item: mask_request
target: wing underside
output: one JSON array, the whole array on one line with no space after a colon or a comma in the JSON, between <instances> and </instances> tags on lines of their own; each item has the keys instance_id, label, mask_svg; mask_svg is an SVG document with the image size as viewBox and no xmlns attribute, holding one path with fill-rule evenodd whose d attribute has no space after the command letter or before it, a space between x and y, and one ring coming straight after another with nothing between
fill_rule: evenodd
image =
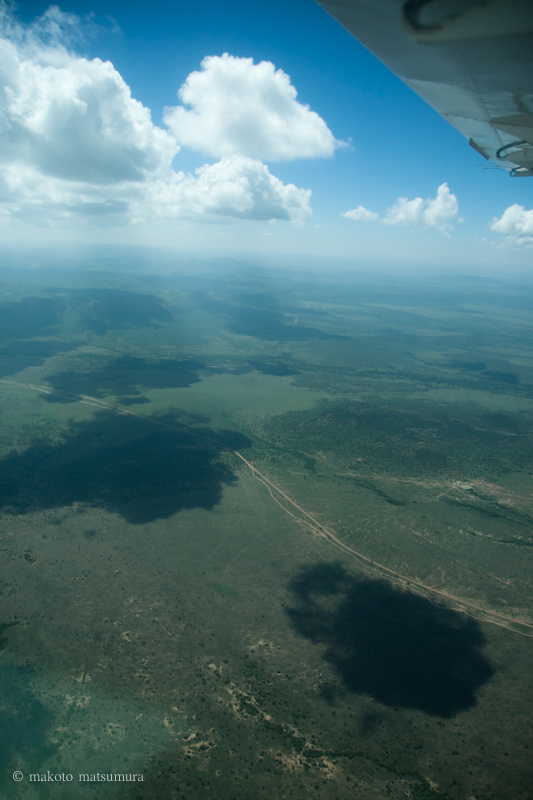
<instances>
[{"instance_id":1,"label":"wing underside","mask_svg":"<svg viewBox=\"0 0 533 800\"><path fill-rule=\"evenodd\" d=\"M513 177L533 176L533 0L382 0L318 0L319 4L431 106L468 139L470 145L486 159L509 171Z\"/></svg>"}]
</instances>

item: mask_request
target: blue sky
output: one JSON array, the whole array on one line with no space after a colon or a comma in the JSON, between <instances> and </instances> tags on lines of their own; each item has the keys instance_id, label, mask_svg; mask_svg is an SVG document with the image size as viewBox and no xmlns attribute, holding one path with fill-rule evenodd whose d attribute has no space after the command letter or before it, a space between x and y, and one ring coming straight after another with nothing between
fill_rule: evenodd
<instances>
[{"instance_id":1,"label":"blue sky","mask_svg":"<svg viewBox=\"0 0 533 800\"><path fill-rule=\"evenodd\" d=\"M311 0L273 1L260 7L248 2L160 3L78 0L47 13L50 4L25 0L13 15L5 11L3 28L5 109L3 178L0 215L4 241L40 244L75 242L162 244L193 255L304 254L365 263L487 264L493 270L529 264L533 230L532 181L510 179L506 173L478 166L482 160L453 129ZM491 222L517 206L525 210L511 212L491 231ZM176 93L188 80L182 99Z\"/></svg>"}]
</instances>

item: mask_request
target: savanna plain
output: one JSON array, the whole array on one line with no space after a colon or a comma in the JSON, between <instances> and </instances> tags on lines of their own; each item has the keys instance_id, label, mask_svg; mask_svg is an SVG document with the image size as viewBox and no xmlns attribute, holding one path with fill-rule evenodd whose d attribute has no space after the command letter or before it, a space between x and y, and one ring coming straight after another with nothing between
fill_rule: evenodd
<instances>
[{"instance_id":1,"label":"savanna plain","mask_svg":"<svg viewBox=\"0 0 533 800\"><path fill-rule=\"evenodd\" d=\"M385 800L527 800L533 798L532 686L533 616L533 371L531 287L483 278L412 278L251 268L227 260L195 271L179 264L161 271L99 264L80 267L3 267L0 271L0 552L0 797L196 800ZM78 781L78 774L141 774L143 781ZM71 784L29 781L47 771L74 774Z\"/></svg>"}]
</instances>

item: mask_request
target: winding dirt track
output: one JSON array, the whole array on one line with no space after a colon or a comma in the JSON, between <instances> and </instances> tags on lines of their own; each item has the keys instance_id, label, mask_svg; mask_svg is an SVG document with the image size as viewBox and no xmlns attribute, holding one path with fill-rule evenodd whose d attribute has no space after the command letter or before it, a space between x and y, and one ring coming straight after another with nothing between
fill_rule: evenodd
<instances>
[{"instance_id":1,"label":"winding dirt track","mask_svg":"<svg viewBox=\"0 0 533 800\"><path fill-rule=\"evenodd\" d=\"M345 553L360 561L366 568L413 591L423 594L436 595L455 605L462 611L482 621L498 625L516 633L533 638L533 621L514 618L475 604L423 583L389 568L373 560L345 544L330 530L303 508L279 487L263 474L238 451L214 439L190 430L184 426L171 425L156 419L138 414L89 396L70 393L46 387L0 379L0 383L13 385L47 394L56 394L123 415L128 415L174 431L185 432L189 435L210 442L235 455L248 467L252 475L267 488L273 500L288 514L297 521L306 525L318 536L324 539ZM303 519L290 511L278 498L276 494L283 499L303 515ZM514 624L532 630L532 634L516 629Z\"/></svg>"}]
</instances>

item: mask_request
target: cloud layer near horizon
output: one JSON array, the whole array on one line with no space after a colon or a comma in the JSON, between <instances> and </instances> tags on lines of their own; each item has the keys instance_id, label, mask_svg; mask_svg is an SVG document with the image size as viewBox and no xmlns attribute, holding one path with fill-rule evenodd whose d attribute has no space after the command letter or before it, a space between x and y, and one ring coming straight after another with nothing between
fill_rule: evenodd
<instances>
[{"instance_id":1,"label":"cloud layer near horizon","mask_svg":"<svg viewBox=\"0 0 533 800\"><path fill-rule=\"evenodd\" d=\"M278 159L331 155L337 144L322 118L296 101L296 92L287 75L266 61L254 66L253 61L226 56L203 59L203 72L191 73L181 90L182 99L193 106L192 112L180 107L167 111L168 131L153 124L149 109L133 98L129 87L111 63L77 56L71 49L83 26L78 18L52 7L29 27L18 24L0 1L0 217L41 225L58 224L82 219L115 225L135 220L232 216L243 219L283 219L301 222L311 216L310 191L283 183L257 158ZM200 166L192 175L174 171L172 164L182 145L194 142L201 127L206 135L197 149L222 158L221 162ZM253 103L243 105L242 93L248 84ZM224 94L216 94L219 85L224 85Z\"/></svg>"},{"instance_id":2,"label":"cloud layer near horizon","mask_svg":"<svg viewBox=\"0 0 533 800\"><path fill-rule=\"evenodd\" d=\"M424 200L419 196L411 200L400 196L395 203L387 209L385 216L380 220L381 224L419 228L435 228L442 233L446 233L453 229L451 220L461 221L458 217L458 203L456 195L450 192L447 183L443 183L438 188L435 198ZM368 210L361 205L356 208L342 213L341 216L357 221L367 222L379 220L379 214Z\"/></svg>"},{"instance_id":3,"label":"cloud layer near horizon","mask_svg":"<svg viewBox=\"0 0 533 800\"><path fill-rule=\"evenodd\" d=\"M341 216L351 219L355 221L362 221L364 222L375 221L379 219L379 214L376 212L372 212L360 205L355 209L350 210L346 212L341 213Z\"/></svg>"},{"instance_id":4,"label":"cloud layer near horizon","mask_svg":"<svg viewBox=\"0 0 533 800\"><path fill-rule=\"evenodd\" d=\"M502 234L506 234L509 244L528 245L533 244L533 209L527 210L522 205L514 204L505 210L501 218L494 218L491 225L491 230Z\"/></svg>"}]
</instances>

